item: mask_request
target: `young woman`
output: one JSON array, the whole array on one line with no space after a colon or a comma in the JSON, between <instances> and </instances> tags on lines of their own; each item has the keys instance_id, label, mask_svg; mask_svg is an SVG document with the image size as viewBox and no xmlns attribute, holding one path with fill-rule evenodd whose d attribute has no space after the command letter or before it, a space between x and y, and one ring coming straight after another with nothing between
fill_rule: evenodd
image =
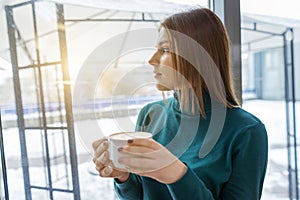
<instances>
[{"instance_id":1,"label":"young woman","mask_svg":"<svg viewBox=\"0 0 300 200\"><path fill-rule=\"evenodd\" d=\"M143 199L163 200L174 199L198 199L205 200L212 199L237 200L246 199L253 200L260 199L267 165L267 134L264 126L258 118L240 108L234 93L232 84L228 35L221 21L213 12L208 9L201 8L180 13L170 16L160 24L157 46L157 50L149 61L153 68L154 76L157 81L157 89L163 91L170 90L174 91L174 97L149 104L142 109L139 114L136 127L136 131L145 131L153 133L153 139L138 139L128 140L128 144L118 149L124 156L119 161L127 166L127 172L114 169L109 157L107 149L108 145L104 137L92 143L95 153L93 161L100 176L114 178L115 190L120 199L138 200ZM126 155L135 155L130 158Z\"/></svg>"}]
</instances>

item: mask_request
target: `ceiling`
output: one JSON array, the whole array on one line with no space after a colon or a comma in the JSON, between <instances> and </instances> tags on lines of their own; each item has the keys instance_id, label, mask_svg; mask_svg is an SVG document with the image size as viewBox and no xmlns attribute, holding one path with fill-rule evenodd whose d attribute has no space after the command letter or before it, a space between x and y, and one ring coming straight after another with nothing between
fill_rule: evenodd
<instances>
[{"instance_id":1,"label":"ceiling","mask_svg":"<svg viewBox=\"0 0 300 200\"><path fill-rule=\"evenodd\" d=\"M69 61L72 71L75 74L92 52L104 42L118 35L131 30L141 29L145 28L156 29L158 25L158 21L172 13L189 8L194 5L186 5L158 0L149 1L131 0L84 0L53 0L49 1L43 1L36 3L36 10L39 39L39 48L42 60L47 62L54 61L59 59L58 42L56 18L54 2L65 3L65 18L68 20L75 20L66 22L66 27ZM295 20L243 13L242 18L242 48L243 52L263 49L281 45L282 41L280 37L251 30L255 23L257 29L266 31L272 33L283 33L287 27L300 27L300 22ZM19 30L19 43L25 42L29 52L24 51L24 48L18 48L19 59L20 61L19 65L27 65L32 62L28 57L29 53L35 61L35 49L33 25L31 6L27 5L14 9L14 16L15 22ZM5 14L4 9L4 5L13 5L23 2L22 0L1 0L0 25L0 57L8 62L0 62L1 68L7 68L10 58ZM135 56L139 58L139 61L144 60L145 64L151 53L149 49ZM134 21L112 21L117 19L133 19ZM132 61L133 56L127 56L126 63ZM100 19L108 21L91 21L95 19ZM147 20L145 22L138 21L143 18ZM79 21L84 19L92 19L89 21ZM119 51L116 49L111 49L111 51ZM124 39L128 36L124 35Z\"/></svg>"}]
</instances>

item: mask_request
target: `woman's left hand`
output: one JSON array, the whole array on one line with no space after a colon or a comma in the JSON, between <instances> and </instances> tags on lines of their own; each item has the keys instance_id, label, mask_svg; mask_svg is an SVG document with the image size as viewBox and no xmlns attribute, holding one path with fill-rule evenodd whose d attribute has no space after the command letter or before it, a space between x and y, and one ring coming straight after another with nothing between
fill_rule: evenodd
<instances>
[{"instance_id":1,"label":"woman's left hand","mask_svg":"<svg viewBox=\"0 0 300 200\"><path fill-rule=\"evenodd\" d=\"M128 145L122 147L118 150L124 155L119 160L119 162L127 166L128 170L133 173L143 176L149 177L154 179L162 183L166 184L170 184L175 182L179 180L185 173L188 167L183 163L167 149L163 146L157 142L152 139L135 139L128 141Z\"/></svg>"}]
</instances>

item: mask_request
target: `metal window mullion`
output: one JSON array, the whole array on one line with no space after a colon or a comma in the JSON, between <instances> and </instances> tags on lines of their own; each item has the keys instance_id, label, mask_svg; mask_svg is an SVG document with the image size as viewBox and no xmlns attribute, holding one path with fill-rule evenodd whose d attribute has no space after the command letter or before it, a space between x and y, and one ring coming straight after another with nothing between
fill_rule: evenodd
<instances>
[{"instance_id":1,"label":"metal window mullion","mask_svg":"<svg viewBox=\"0 0 300 200\"><path fill-rule=\"evenodd\" d=\"M73 114L72 107L72 98L70 84L70 79L68 65L68 59L66 39L65 30L64 16L63 5L61 4L56 4L57 18L57 24L59 41L60 53L62 64L62 71L64 87L64 98L66 115L66 119L68 130L68 135L70 155L72 178L74 197L75 200L80 200L80 192L78 172L77 156L76 147L74 128Z\"/></svg>"},{"instance_id":2,"label":"metal window mullion","mask_svg":"<svg viewBox=\"0 0 300 200\"><path fill-rule=\"evenodd\" d=\"M293 49L293 29L288 29L288 31L290 31L292 35L289 46L290 48L290 53L291 59L289 63L290 63L291 71L290 77L291 79L291 89L292 95L291 93L292 101L292 122L293 140L294 155L295 169L295 176L296 194L296 199L299 199L299 187L298 182L299 184L298 177L298 172L297 153L297 145L296 118L295 113L296 115L295 100L295 91L294 68Z\"/></svg>"},{"instance_id":3,"label":"metal window mullion","mask_svg":"<svg viewBox=\"0 0 300 200\"><path fill-rule=\"evenodd\" d=\"M285 84L285 91L286 113L286 126L287 134L288 166L289 188L289 199L294 199L294 196L298 200L299 198L298 175L297 150L296 124L295 107L295 92L294 71L293 48L293 35L288 45L288 39L286 35L290 30L292 35L294 30L288 29L282 34L284 45L284 62ZM288 47L291 48L290 55L291 53L290 59L292 60L288 60ZM294 170L292 165L292 164L294 164ZM294 178L292 177L294 172ZM292 152L291 147L294 151Z\"/></svg>"},{"instance_id":4,"label":"metal window mullion","mask_svg":"<svg viewBox=\"0 0 300 200\"><path fill-rule=\"evenodd\" d=\"M72 192L74 191L65 189L57 188L52 188L53 191L61 192L74 193ZM45 187L33 185L32 188L36 189L45 190L49 190L49 188L47 187Z\"/></svg>"},{"instance_id":5,"label":"metal window mullion","mask_svg":"<svg viewBox=\"0 0 300 200\"><path fill-rule=\"evenodd\" d=\"M9 200L9 195L8 188L7 177L6 164L5 159L4 146L3 137L2 126L1 111L1 107L0 109L0 145L1 161L2 175L4 190L4 194L5 200ZM1 196L0 196L1 199L3 197Z\"/></svg>"},{"instance_id":6,"label":"metal window mullion","mask_svg":"<svg viewBox=\"0 0 300 200\"><path fill-rule=\"evenodd\" d=\"M40 139L42 146L42 156L44 172L44 179L46 183L47 178L46 161L45 155L45 151L44 138L42 128L42 121L40 113L41 113L41 107L39 91L38 86L37 72L37 68L32 68L34 73L35 88L36 92L36 96L38 112L38 125L37 130L40 130ZM27 129L31 129L33 128L27 127L24 128Z\"/></svg>"},{"instance_id":7,"label":"metal window mullion","mask_svg":"<svg viewBox=\"0 0 300 200\"><path fill-rule=\"evenodd\" d=\"M25 196L26 200L32 200L30 184L29 169L27 153L26 141L24 125L23 105L22 101L20 81L19 75L18 62L16 42L15 34L15 30L12 7L8 6L5 6L8 34L11 60L13 75L14 88L15 96L15 101L17 113L17 122L18 126L20 143L21 155L21 159L23 174L24 188Z\"/></svg>"},{"instance_id":8,"label":"metal window mullion","mask_svg":"<svg viewBox=\"0 0 300 200\"><path fill-rule=\"evenodd\" d=\"M63 116L62 112L61 97L61 93L59 87L59 83L61 80L59 78L58 67L59 66L55 65L56 84L56 90L58 95L57 96L57 100L59 104L59 117L61 126L63 126ZM63 147L64 156L63 156L65 164L65 170L66 178L67 188L71 187L70 186L69 179L69 173L67 165L66 144L65 138L64 131L62 128L61 132L61 134L63 145L62 143Z\"/></svg>"},{"instance_id":9,"label":"metal window mullion","mask_svg":"<svg viewBox=\"0 0 300 200\"><path fill-rule=\"evenodd\" d=\"M294 47L294 38L293 34L294 34L292 27L288 30L291 31L292 37L290 43L290 49L291 62L290 60L291 68L291 77L292 101L292 109L293 113L292 114L293 124L293 128L294 136L293 134L294 140L294 150L295 158L294 156L295 162L295 179L296 183L295 183L297 187L296 194L297 199L299 199L299 189L298 182L299 184L298 175L297 149L297 140L296 121L296 108L295 85L295 80L294 75L295 77L294 55L294 51L293 53Z\"/></svg>"},{"instance_id":10,"label":"metal window mullion","mask_svg":"<svg viewBox=\"0 0 300 200\"><path fill-rule=\"evenodd\" d=\"M286 122L287 139L288 163L288 170L289 188L289 196L290 200L293 199L293 189L292 174L291 157L290 142L291 144L290 133L290 128L289 120L290 122L289 115L289 96L288 77L287 60L286 56L287 57L286 49L287 47L285 34L283 34L283 38L284 48L283 47L284 54L283 52L284 58L284 71L285 79L284 77L285 83L285 98Z\"/></svg>"},{"instance_id":11,"label":"metal window mullion","mask_svg":"<svg viewBox=\"0 0 300 200\"><path fill-rule=\"evenodd\" d=\"M40 92L40 96L42 113L42 124L44 132L46 153L47 174L48 176L49 196L51 200L53 199L52 180L51 173L50 158L49 149L48 139L47 128L47 123L45 105L45 101L44 97L43 86L42 73L40 65L41 65L40 61L39 42L38 37L37 22L35 8L35 3L34 1L31 3L32 7L33 23L35 42L35 46L37 63L39 88Z\"/></svg>"}]
</instances>

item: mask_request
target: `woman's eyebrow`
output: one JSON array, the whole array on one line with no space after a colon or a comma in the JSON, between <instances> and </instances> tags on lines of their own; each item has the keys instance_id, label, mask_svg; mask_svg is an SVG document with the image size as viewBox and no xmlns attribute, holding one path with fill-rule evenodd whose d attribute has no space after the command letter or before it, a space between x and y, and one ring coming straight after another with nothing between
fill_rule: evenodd
<instances>
[{"instance_id":1,"label":"woman's eyebrow","mask_svg":"<svg viewBox=\"0 0 300 200\"><path fill-rule=\"evenodd\" d=\"M158 43L159 46L163 46L161 45L168 43L166 44L170 43L166 40L164 40Z\"/></svg>"},{"instance_id":2,"label":"woman's eyebrow","mask_svg":"<svg viewBox=\"0 0 300 200\"><path fill-rule=\"evenodd\" d=\"M156 48L158 48L158 46L161 46L165 44L169 44L170 43L166 40L164 40L160 42L159 41L158 45L155 45Z\"/></svg>"}]
</instances>

